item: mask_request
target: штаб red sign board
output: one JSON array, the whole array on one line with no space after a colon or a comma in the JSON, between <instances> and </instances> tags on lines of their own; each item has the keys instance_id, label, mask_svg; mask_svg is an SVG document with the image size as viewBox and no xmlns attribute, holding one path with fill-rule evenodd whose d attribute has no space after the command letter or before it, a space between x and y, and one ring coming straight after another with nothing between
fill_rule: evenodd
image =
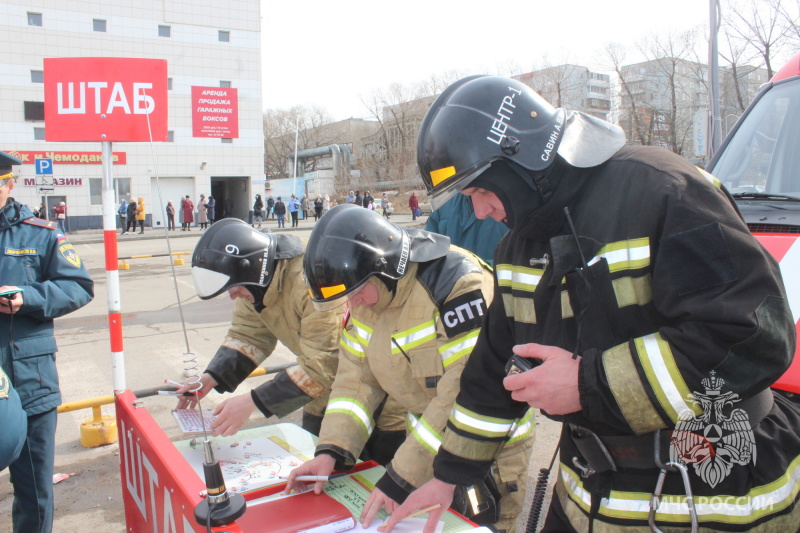
<instances>
[{"instance_id":1,"label":"\u0448\u0442\u0430\u0431 red sign board","mask_svg":"<svg viewBox=\"0 0 800 533\"><path fill-rule=\"evenodd\" d=\"M192 86L192 113L193 137L230 138L238 138L238 88L207 87Z\"/></svg>"},{"instance_id":2,"label":"\u0448\u0442\u0430\u0431 red sign board","mask_svg":"<svg viewBox=\"0 0 800 533\"><path fill-rule=\"evenodd\" d=\"M167 141L168 106L167 85L167 61L154 59L95 57L73 58L44 58L45 110L45 135L47 141L150 141L152 136L152 141Z\"/></svg>"}]
</instances>

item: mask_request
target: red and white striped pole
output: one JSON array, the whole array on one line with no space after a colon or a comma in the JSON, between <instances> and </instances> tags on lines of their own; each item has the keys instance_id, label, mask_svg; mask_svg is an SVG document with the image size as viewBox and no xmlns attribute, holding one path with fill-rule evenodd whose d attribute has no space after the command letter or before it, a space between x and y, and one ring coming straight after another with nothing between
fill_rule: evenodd
<instances>
[{"instance_id":1,"label":"red and white striped pole","mask_svg":"<svg viewBox=\"0 0 800 533\"><path fill-rule=\"evenodd\" d=\"M115 393L121 393L126 387L124 360L120 292L116 225L117 209L114 192L112 172L112 143L105 140L102 144L102 162L103 176L102 199L103 225L107 287L107 301L112 364L113 385Z\"/></svg>"}]
</instances>

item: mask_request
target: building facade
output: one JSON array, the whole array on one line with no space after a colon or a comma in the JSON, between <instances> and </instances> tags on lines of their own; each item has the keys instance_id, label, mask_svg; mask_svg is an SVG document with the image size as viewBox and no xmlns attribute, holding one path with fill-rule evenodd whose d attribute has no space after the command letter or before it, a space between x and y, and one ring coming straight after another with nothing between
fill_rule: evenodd
<instances>
[{"instance_id":1,"label":"building facade","mask_svg":"<svg viewBox=\"0 0 800 533\"><path fill-rule=\"evenodd\" d=\"M532 88L546 100L554 106L583 112L604 120L608 120L612 109L611 87L609 74L591 70L587 67L569 64L564 64L514 76L518 80Z\"/></svg>"},{"instance_id":2,"label":"building facade","mask_svg":"<svg viewBox=\"0 0 800 533\"><path fill-rule=\"evenodd\" d=\"M230 216L246 219L255 193L264 193L264 149L262 124L260 7L258 0L231 0L223 5L209 0L145 0L138 2L91 0L8 1L0 2L0 53L3 127L0 131L0 150L17 154L25 163L17 168L18 178L14 193L16 199L37 209L44 202L49 208L64 200L68 207L68 230L102 227L102 171L100 142L47 142L44 109L44 58L101 57L162 59L167 61L168 109L168 142L117 142L112 145L115 200L144 198L148 225L163 226L167 201L179 208L180 199L188 195L196 205L201 194L215 196L217 217ZM223 132L207 132L196 126L205 108L197 96L203 88L222 95L239 121ZM34 160L40 158L52 159L53 176L38 176Z\"/></svg>"}]
</instances>

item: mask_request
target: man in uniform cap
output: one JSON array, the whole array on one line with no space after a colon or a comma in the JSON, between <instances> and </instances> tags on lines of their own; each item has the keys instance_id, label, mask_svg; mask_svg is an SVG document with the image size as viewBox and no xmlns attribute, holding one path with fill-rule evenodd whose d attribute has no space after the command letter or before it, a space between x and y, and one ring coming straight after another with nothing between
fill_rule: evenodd
<instances>
[{"instance_id":1,"label":"man in uniform cap","mask_svg":"<svg viewBox=\"0 0 800 533\"><path fill-rule=\"evenodd\" d=\"M16 460L9 465L15 498L12 508L13 532L18 533L48 532L52 530L54 504L52 479L53 475L57 408L61 401L55 359L54 319L67 314L87 304L93 297L93 283L79 256L56 224L35 217L29 207L16 201L10 196L15 184L12 166L22 162L15 157L0 151L0 249L3 255L0 265L0 293L7 293L0 297L0 366L4 370L0 381L7 380L16 391L27 418L27 436ZM7 426L4 419L1 427L3 433L19 426Z\"/></svg>"}]
</instances>

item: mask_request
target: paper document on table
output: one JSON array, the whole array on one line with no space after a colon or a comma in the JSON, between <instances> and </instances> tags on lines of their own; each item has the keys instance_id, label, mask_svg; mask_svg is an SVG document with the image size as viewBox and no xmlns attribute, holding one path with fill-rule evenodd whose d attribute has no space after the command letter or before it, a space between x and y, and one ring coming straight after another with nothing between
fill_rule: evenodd
<instances>
[{"instance_id":1,"label":"paper document on table","mask_svg":"<svg viewBox=\"0 0 800 533\"><path fill-rule=\"evenodd\" d=\"M214 422L216 418L213 414L211 409L203 409L202 422L199 409L176 409L171 412L176 419L182 431L188 434L203 434L203 421L205 425L206 432L211 433L210 427Z\"/></svg>"},{"instance_id":2,"label":"paper document on table","mask_svg":"<svg viewBox=\"0 0 800 533\"><path fill-rule=\"evenodd\" d=\"M392 530L392 533L423 533L427 518L406 518L396 524ZM366 533L373 532L382 533L384 532L378 528L386 521L377 519L372 522L369 528L363 529L359 529L359 533L363 532ZM435 531L435 533L443 533L444 529L444 522L440 520L437 524ZM470 528L472 531L474 528Z\"/></svg>"},{"instance_id":3,"label":"paper document on table","mask_svg":"<svg viewBox=\"0 0 800 533\"><path fill-rule=\"evenodd\" d=\"M351 475L332 478L326 483L324 492L347 507L354 517L359 518L366 502L377 482L385 472L385 468L377 466ZM459 533L463 531L475 531L475 526L469 523L463 518L452 512L445 512L442 516L436 531L444 533ZM412 518L404 520L397 525L394 531L406 533L414 531L422 531L422 527L427 519L427 515L416 519ZM376 515L370 529L361 531L377 531L377 526L384 522L389 515L382 509ZM412 524L416 524L415 520L422 520L420 529L397 529L404 524L407 520Z\"/></svg>"}]
</instances>

